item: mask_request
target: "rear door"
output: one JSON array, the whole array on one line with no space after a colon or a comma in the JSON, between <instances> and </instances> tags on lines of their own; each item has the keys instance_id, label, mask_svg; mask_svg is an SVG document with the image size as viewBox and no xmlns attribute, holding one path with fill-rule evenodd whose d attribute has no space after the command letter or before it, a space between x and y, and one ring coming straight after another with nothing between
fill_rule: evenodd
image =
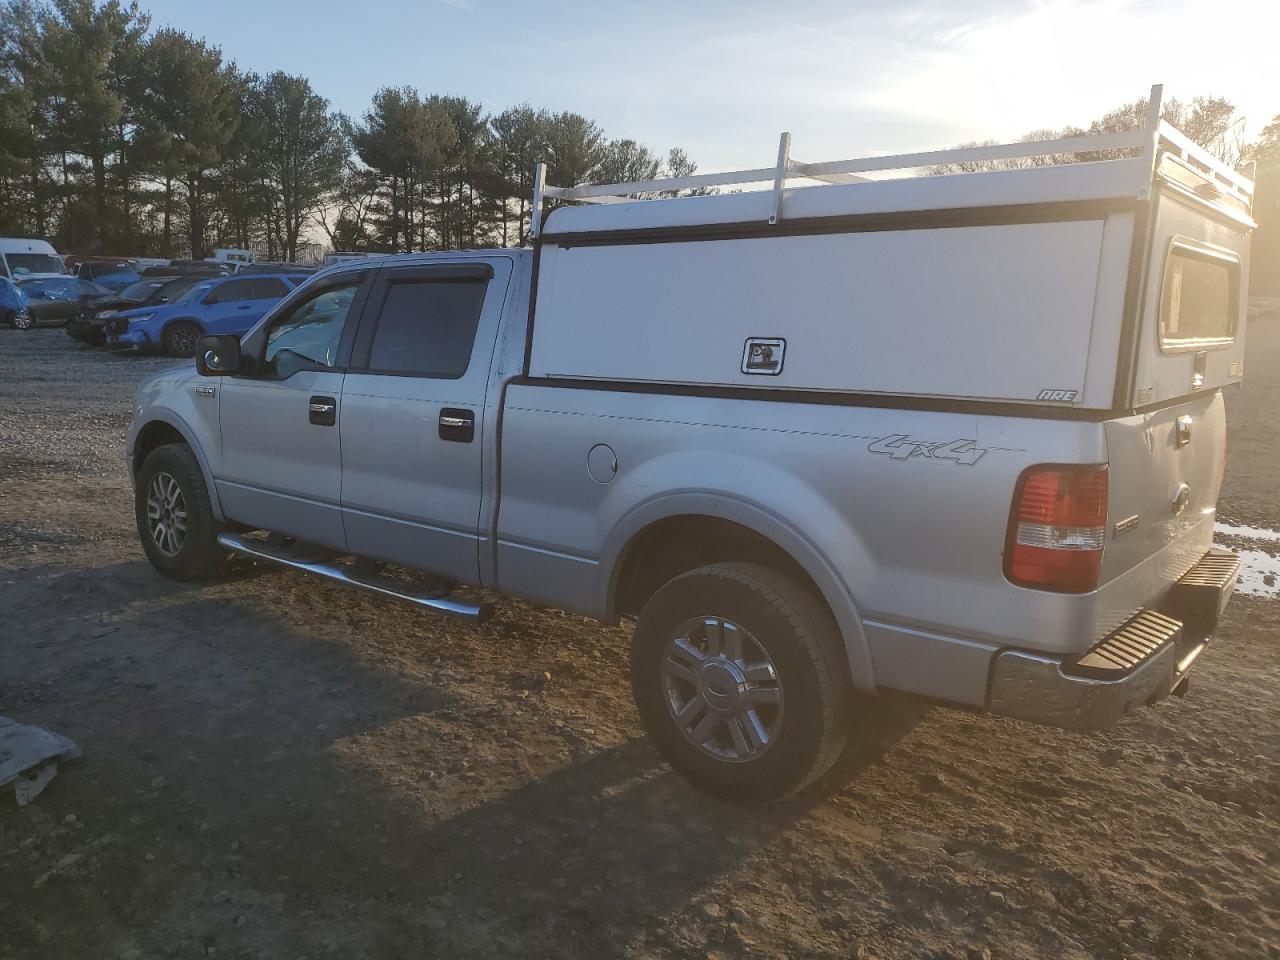
<instances>
[{"instance_id":1,"label":"rear door","mask_svg":"<svg viewBox=\"0 0 1280 960\"><path fill-rule=\"evenodd\" d=\"M492 354L511 269L510 259L498 257L381 268L371 291L344 386L341 412L342 504L349 549L354 554L399 563L469 583L479 582L479 516L482 499L482 463L485 450L484 411Z\"/></svg>"}]
</instances>

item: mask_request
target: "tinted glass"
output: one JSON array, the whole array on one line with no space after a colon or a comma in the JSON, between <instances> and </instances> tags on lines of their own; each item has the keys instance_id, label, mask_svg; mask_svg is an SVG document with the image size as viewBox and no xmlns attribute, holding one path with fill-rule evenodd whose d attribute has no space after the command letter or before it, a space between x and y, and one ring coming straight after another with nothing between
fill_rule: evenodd
<instances>
[{"instance_id":1,"label":"tinted glass","mask_svg":"<svg viewBox=\"0 0 1280 960\"><path fill-rule=\"evenodd\" d=\"M214 292L216 302L221 303L235 302L255 299L255 295L252 280L234 280L219 285Z\"/></svg>"},{"instance_id":2,"label":"tinted glass","mask_svg":"<svg viewBox=\"0 0 1280 960\"><path fill-rule=\"evenodd\" d=\"M382 303L372 344L369 370L419 374L431 377L455 379L464 375L469 364L474 338L487 284L474 281L392 281Z\"/></svg>"},{"instance_id":3,"label":"tinted glass","mask_svg":"<svg viewBox=\"0 0 1280 960\"><path fill-rule=\"evenodd\" d=\"M288 292L288 288L283 281L276 278L264 278L251 281L255 294L255 299L278 299L282 297Z\"/></svg>"},{"instance_id":4,"label":"tinted glass","mask_svg":"<svg viewBox=\"0 0 1280 960\"><path fill-rule=\"evenodd\" d=\"M268 333L264 357L265 373L285 378L298 370L334 367L337 357L337 352L343 329L358 287L358 282L347 286L330 288L296 306L272 325Z\"/></svg>"},{"instance_id":5,"label":"tinted glass","mask_svg":"<svg viewBox=\"0 0 1280 960\"><path fill-rule=\"evenodd\" d=\"M157 289L163 285L165 281L155 280L143 280L129 285L120 291L118 295L121 299L142 300L147 298Z\"/></svg>"},{"instance_id":6,"label":"tinted glass","mask_svg":"<svg viewBox=\"0 0 1280 960\"><path fill-rule=\"evenodd\" d=\"M184 294L172 302L177 303L186 302L190 302L203 299L206 294L212 290L214 284L210 280L193 286Z\"/></svg>"},{"instance_id":7,"label":"tinted glass","mask_svg":"<svg viewBox=\"0 0 1280 960\"><path fill-rule=\"evenodd\" d=\"M1235 319L1236 263L1175 247L1166 264L1161 303L1161 330L1163 343L1167 346L1193 345L1199 342L1229 340L1234 336Z\"/></svg>"}]
</instances>

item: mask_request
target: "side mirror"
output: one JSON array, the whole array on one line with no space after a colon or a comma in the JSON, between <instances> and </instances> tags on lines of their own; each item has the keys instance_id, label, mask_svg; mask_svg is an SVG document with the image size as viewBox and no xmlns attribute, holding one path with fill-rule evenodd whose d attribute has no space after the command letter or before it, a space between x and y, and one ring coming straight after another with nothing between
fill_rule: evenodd
<instances>
[{"instance_id":1,"label":"side mirror","mask_svg":"<svg viewBox=\"0 0 1280 960\"><path fill-rule=\"evenodd\" d=\"M227 376L239 373L242 366L242 360L239 337L232 335L202 336L197 343L195 353L196 369L201 376Z\"/></svg>"}]
</instances>

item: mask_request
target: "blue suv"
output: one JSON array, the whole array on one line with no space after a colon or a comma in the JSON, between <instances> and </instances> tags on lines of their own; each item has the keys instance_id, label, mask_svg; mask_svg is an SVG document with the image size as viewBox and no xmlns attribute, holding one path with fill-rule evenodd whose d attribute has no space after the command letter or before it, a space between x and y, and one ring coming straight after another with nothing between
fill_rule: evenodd
<instances>
[{"instance_id":1,"label":"blue suv","mask_svg":"<svg viewBox=\"0 0 1280 960\"><path fill-rule=\"evenodd\" d=\"M270 308L308 277L301 275L278 275L214 278L199 282L173 302L123 311L108 320L105 328L107 348L115 352L152 353L158 352L177 357L192 357L198 339L204 335L242 335L261 319Z\"/></svg>"}]
</instances>

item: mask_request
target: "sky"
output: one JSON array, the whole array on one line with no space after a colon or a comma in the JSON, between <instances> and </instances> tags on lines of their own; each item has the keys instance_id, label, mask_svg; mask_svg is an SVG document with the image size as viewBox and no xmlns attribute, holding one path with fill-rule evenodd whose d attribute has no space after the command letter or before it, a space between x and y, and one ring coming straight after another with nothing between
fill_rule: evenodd
<instances>
[{"instance_id":1,"label":"sky","mask_svg":"<svg viewBox=\"0 0 1280 960\"><path fill-rule=\"evenodd\" d=\"M704 171L773 165L780 131L791 131L793 158L812 161L939 148L970 140L1013 139L1029 130L1086 124L1114 107L1145 95L1153 83L1164 83L1166 96L1222 95L1238 105L1251 137L1280 112L1280 0L874 0L870 2L719 0L250 0L142 0L156 26L168 24L209 40L247 71L302 73L333 106L359 119L380 86L414 85L422 93L462 94L495 111L519 103L581 113L597 121L610 137L635 139L659 151L681 145Z\"/></svg>"}]
</instances>

